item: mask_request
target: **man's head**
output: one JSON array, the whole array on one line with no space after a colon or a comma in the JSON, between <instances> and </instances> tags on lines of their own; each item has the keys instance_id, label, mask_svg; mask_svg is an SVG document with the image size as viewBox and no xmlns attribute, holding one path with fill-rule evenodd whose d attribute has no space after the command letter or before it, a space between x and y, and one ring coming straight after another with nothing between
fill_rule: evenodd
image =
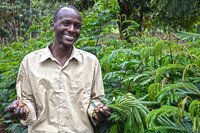
<instances>
[{"instance_id":1,"label":"man's head","mask_svg":"<svg viewBox=\"0 0 200 133\"><path fill-rule=\"evenodd\" d=\"M58 12L63 8L67 8L65 7L69 8L74 9L77 13L78 14L81 16L78 9L75 7L71 5L67 5L69 6L63 6L58 8L55 12L53 17L53 21L56 21L57 19ZM82 22L82 17L80 18L81 20Z\"/></svg>"},{"instance_id":2,"label":"man's head","mask_svg":"<svg viewBox=\"0 0 200 133\"><path fill-rule=\"evenodd\" d=\"M53 27L55 34L55 38L54 43L65 46L65 47L73 45L75 41L79 38L80 33L82 24L82 18L79 12L75 7L71 6L65 6L67 7L62 7L57 9L54 15L53 20L51 23L52 28Z\"/></svg>"}]
</instances>

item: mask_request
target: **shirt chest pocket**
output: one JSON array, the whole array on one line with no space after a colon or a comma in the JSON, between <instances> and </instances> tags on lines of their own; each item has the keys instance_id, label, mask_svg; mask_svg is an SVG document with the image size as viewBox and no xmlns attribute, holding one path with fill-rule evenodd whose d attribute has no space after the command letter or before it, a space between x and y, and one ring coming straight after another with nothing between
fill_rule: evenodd
<instances>
[{"instance_id":1,"label":"shirt chest pocket","mask_svg":"<svg viewBox=\"0 0 200 133\"><path fill-rule=\"evenodd\" d=\"M89 104L90 99L91 95L91 88L92 84L90 83L86 83L80 80L72 80L71 83L71 90L70 88L71 99L75 102L81 104Z\"/></svg>"}]
</instances>

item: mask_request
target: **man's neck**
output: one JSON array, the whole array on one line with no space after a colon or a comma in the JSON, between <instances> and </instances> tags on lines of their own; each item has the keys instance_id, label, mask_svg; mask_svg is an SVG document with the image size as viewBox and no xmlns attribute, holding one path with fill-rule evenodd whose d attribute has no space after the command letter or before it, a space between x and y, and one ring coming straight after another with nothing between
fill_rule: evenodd
<instances>
[{"instance_id":1,"label":"man's neck","mask_svg":"<svg viewBox=\"0 0 200 133\"><path fill-rule=\"evenodd\" d=\"M62 65L64 65L66 61L70 58L73 48L73 45L71 46L66 47L62 45L54 44L50 47L50 50L52 54L61 64Z\"/></svg>"}]
</instances>

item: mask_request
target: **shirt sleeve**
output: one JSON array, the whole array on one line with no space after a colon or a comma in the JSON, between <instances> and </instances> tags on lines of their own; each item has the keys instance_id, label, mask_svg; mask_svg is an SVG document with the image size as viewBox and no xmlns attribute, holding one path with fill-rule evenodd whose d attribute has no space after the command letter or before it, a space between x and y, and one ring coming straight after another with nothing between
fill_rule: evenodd
<instances>
[{"instance_id":1,"label":"shirt sleeve","mask_svg":"<svg viewBox=\"0 0 200 133\"><path fill-rule=\"evenodd\" d=\"M26 120L21 120L21 123L25 125L30 125L34 124L34 123L36 120L37 119L35 109L35 101L33 95L31 86L29 81L31 80L29 76L28 77L28 72L27 72L28 70L26 58L25 57L21 64L19 70L16 84L17 96L18 100L21 100L28 106L29 112L27 117Z\"/></svg>"},{"instance_id":2,"label":"shirt sleeve","mask_svg":"<svg viewBox=\"0 0 200 133\"><path fill-rule=\"evenodd\" d=\"M90 103L88 110L88 114L91 119L91 120L95 126L97 123L92 117L93 110L96 108L93 106L94 104L97 105L101 103L100 100L103 96L104 98L105 93L104 95L104 89L102 77L101 67L99 61L97 60L95 67L94 77L92 86L91 97L91 102L92 100L93 104Z\"/></svg>"}]
</instances>

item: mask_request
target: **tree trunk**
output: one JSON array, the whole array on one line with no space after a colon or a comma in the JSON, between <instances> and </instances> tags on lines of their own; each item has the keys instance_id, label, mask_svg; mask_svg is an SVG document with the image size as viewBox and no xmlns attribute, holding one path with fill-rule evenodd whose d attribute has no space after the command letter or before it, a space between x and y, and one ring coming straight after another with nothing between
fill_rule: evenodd
<instances>
[{"instance_id":1,"label":"tree trunk","mask_svg":"<svg viewBox=\"0 0 200 133\"><path fill-rule=\"evenodd\" d=\"M119 30L120 34L120 38L123 39L128 39L125 34L125 36L122 35L123 30L125 30L129 25L129 23L121 23L123 22L127 19L128 21L130 19L132 15L132 11L131 8L127 2L125 1L118 0L118 2L120 9L119 16L120 14L121 18L120 22L118 22ZM126 15L126 17L121 17L124 15Z\"/></svg>"},{"instance_id":2,"label":"tree trunk","mask_svg":"<svg viewBox=\"0 0 200 133\"><path fill-rule=\"evenodd\" d=\"M139 23L140 27L139 25L139 30L142 34L143 31L144 26L143 28L144 25L144 15L143 8L144 8L142 3L141 2L140 14L139 19L140 25Z\"/></svg>"}]
</instances>

